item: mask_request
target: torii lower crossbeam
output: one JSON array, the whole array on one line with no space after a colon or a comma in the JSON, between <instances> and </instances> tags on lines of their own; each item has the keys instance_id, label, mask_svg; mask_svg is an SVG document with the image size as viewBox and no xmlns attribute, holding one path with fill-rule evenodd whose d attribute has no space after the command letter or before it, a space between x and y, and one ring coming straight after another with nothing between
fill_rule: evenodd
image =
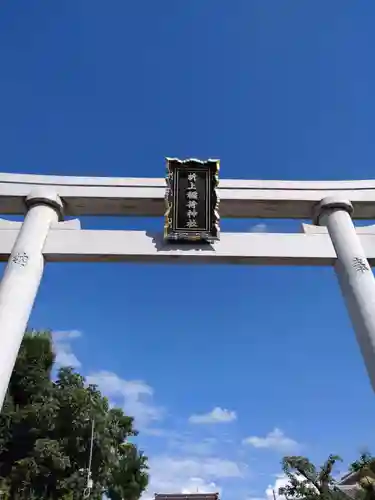
<instances>
[{"instance_id":1,"label":"torii lower crossbeam","mask_svg":"<svg viewBox=\"0 0 375 500\"><path fill-rule=\"evenodd\" d=\"M286 265L326 266L335 264L336 254L328 233L308 234L246 233L221 233L221 240L213 245L205 244L166 244L161 233L149 233L145 231L97 230L68 230L55 228L49 231L42 251L46 262L134 262L214 264ZM2 229L0 233L0 261L7 261L17 238L19 229ZM375 234L365 234L361 232L358 236L365 251L370 264L375 265Z\"/></svg>"}]
</instances>

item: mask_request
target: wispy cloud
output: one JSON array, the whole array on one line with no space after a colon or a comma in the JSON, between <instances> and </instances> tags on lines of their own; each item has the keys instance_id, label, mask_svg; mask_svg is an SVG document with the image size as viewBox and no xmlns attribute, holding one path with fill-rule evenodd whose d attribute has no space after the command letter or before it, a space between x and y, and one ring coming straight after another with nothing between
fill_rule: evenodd
<instances>
[{"instance_id":1,"label":"wispy cloud","mask_svg":"<svg viewBox=\"0 0 375 500\"><path fill-rule=\"evenodd\" d=\"M136 426L139 429L147 428L153 422L161 420L164 417L165 411L162 407L156 406L153 401L153 388L143 381L139 380L126 380L120 377L115 373L107 371L100 371L91 374L85 378L88 383L97 385L104 394L117 405L121 405L124 409L125 413L135 418Z\"/></svg>"},{"instance_id":2,"label":"wispy cloud","mask_svg":"<svg viewBox=\"0 0 375 500\"><path fill-rule=\"evenodd\" d=\"M239 478L244 476L240 466L234 461L211 457L197 459L196 457L183 457L181 458L165 456L159 456L152 460L154 465L153 470L156 471L163 471L167 470L175 476L185 476L196 477L202 475L208 478L214 479L225 478Z\"/></svg>"},{"instance_id":3,"label":"wispy cloud","mask_svg":"<svg viewBox=\"0 0 375 500\"><path fill-rule=\"evenodd\" d=\"M210 456L214 455L215 449L218 443L218 439L211 437L206 437L198 440L184 439L174 443L175 447L181 451L187 454L192 454L198 456Z\"/></svg>"},{"instance_id":4,"label":"wispy cloud","mask_svg":"<svg viewBox=\"0 0 375 500\"><path fill-rule=\"evenodd\" d=\"M251 232L262 233L267 231L267 225L264 223L258 223L251 227L249 231Z\"/></svg>"},{"instance_id":5,"label":"wispy cloud","mask_svg":"<svg viewBox=\"0 0 375 500\"><path fill-rule=\"evenodd\" d=\"M82 364L72 350L71 341L76 339L82 336L82 332L78 330L61 330L59 331L53 331L52 335L54 350L56 357L55 362L58 367L67 366L74 368L79 368Z\"/></svg>"},{"instance_id":6,"label":"wispy cloud","mask_svg":"<svg viewBox=\"0 0 375 500\"><path fill-rule=\"evenodd\" d=\"M295 451L300 447L299 443L291 438L287 437L282 430L278 428L275 428L264 437L255 436L251 436L243 440L244 444L250 445L256 448L270 449L287 453Z\"/></svg>"},{"instance_id":7,"label":"wispy cloud","mask_svg":"<svg viewBox=\"0 0 375 500\"><path fill-rule=\"evenodd\" d=\"M156 427L148 427L142 429L142 434L149 436L162 438L173 439L179 434L174 431L169 429Z\"/></svg>"},{"instance_id":8,"label":"wispy cloud","mask_svg":"<svg viewBox=\"0 0 375 500\"><path fill-rule=\"evenodd\" d=\"M76 329L71 329L73 330L57 330L52 332L53 337L55 341L63 341L70 340L78 338L82 336L82 332L81 331Z\"/></svg>"},{"instance_id":9,"label":"wispy cloud","mask_svg":"<svg viewBox=\"0 0 375 500\"><path fill-rule=\"evenodd\" d=\"M194 414L189 417L189 422L193 424L212 424L227 423L235 421L237 418L236 411L231 411L227 409L223 409L219 407L215 407L211 412L204 414Z\"/></svg>"}]
</instances>

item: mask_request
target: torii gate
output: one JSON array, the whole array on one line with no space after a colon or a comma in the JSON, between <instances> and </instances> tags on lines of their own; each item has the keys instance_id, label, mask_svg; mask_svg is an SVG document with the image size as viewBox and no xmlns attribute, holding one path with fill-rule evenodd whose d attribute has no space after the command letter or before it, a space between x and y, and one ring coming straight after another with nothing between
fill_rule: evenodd
<instances>
[{"instance_id":1,"label":"torii gate","mask_svg":"<svg viewBox=\"0 0 375 500\"><path fill-rule=\"evenodd\" d=\"M0 286L0 409L3 403L16 358L43 273L44 262L178 262L271 265L333 265L349 311L372 386L375 391L375 280L370 266L375 263L375 226L355 229L351 216L361 219L375 219L375 181L279 181L221 180L219 187L221 217L238 218L279 218L312 219L314 225L303 224L301 234L223 233L220 240L214 243L167 243L161 234L154 234L147 231L96 230L82 230L78 219L63 222L65 216L102 215L113 216L117 215L162 216L165 211L165 179L77 177L51 176L16 174L0 174L0 214L26 214L23 223L0 220L0 259L8 262Z\"/></svg>"}]
</instances>

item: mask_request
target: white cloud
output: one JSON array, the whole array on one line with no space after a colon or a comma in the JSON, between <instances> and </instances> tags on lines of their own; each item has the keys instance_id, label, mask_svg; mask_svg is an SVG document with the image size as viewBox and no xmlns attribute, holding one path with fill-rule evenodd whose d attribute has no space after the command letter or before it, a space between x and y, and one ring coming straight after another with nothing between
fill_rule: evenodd
<instances>
[{"instance_id":1,"label":"white cloud","mask_svg":"<svg viewBox=\"0 0 375 500\"><path fill-rule=\"evenodd\" d=\"M105 371L101 371L93 373L86 377L87 383L97 385L104 394L117 405L121 404L126 414L135 418L136 427L140 429L148 427L152 422L161 420L165 414L164 409L155 405L153 401L153 389L143 381L139 380L127 380L120 378L116 373Z\"/></svg>"},{"instance_id":2,"label":"white cloud","mask_svg":"<svg viewBox=\"0 0 375 500\"><path fill-rule=\"evenodd\" d=\"M55 345L55 351L56 357L55 361L57 365L66 367L79 368L81 365L81 363L73 352L72 352L70 344L66 343L59 343Z\"/></svg>"},{"instance_id":3,"label":"white cloud","mask_svg":"<svg viewBox=\"0 0 375 500\"><path fill-rule=\"evenodd\" d=\"M61 330L53 331L52 334L55 341L62 341L70 339L74 339L78 338L82 336L82 332L79 330L74 329L72 330Z\"/></svg>"},{"instance_id":4,"label":"white cloud","mask_svg":"<svg viewBox=\"0 0 375 500\"><path fill-rule=\"evenodd\" d=\"M266 488L264 497L247 496L246 500L286 500L284 495L279 495L279 489L286 486L290 482L285 474L277 474L274 484L271 484Z\"/></svg>"},{"instance_id":5,"label":"white cloud","mask_svg":"<svg viewBox=\"0 0 375 500\"><path fill-rule=\"evenodd\" d=\"M195 424L207 424L224 423L228 423L233 421L237 419L236 412L225 409L219 407L215 407L211 412L204 414L194 414L189 417L189 422Z\"/></svg>"},{"instance_id":6,"label":"white cloud","mask_svg":"<svg viewBox=\"0 0 375 500\"><path fill-rule=\"evenodd\" d=\"M218 443L218 439L211 437L207 437L196 441L191 441L187 439L178 441L177 440L173 443L175 448L185 453L189 454L193 454L199 456L209 456L213 454L216 447Z\"/></svg>"},{"instance_id":7,"label":"white cloud","mask_svg":"<svg viewBox=\"0 0 375 500\"><path fill-rule=\"evenodd\" d=\"M287 476L283 474L277 474L274 484L270 484L267 488L263 497L248 496L245 500L286 500L284 495L279 495L279 489L286 486L289 482Z\"/></svg>"},{"instance_id":8,"label":"white cloud","mask_svg":"<svg viewBox=\"0 0 375 500\"><path fill-rule=\"evenodd\" d=\"M198 478L191 478L188 484L181 489L181 493L185 494L196 493L217 493L215 492L221 493L221 488L218 487L215 482L205 482L202 478L196 477Z\"/></svg>"},{"instance_id":9,"label":"white cloud","mask_svg":"<svg viewBox=\"0 0 375 500\"><path fill-rule=\"evenodd\" d=\"M234 461L212 457L203 458L189 457L182 457L178 458L166 456L159 456L151 460L152 467L151 468L154 474L166 471L174 477L180 476L183 477L196 477L203 476L206 478L214 480L220 478L241 478L243 474L239 465Z\"/></svg>"},{"instance_id":10,"label":"white cloud","mask_svg":"<svg viewBox=\"0 0 375 500\"><path fill-rule=\"evenodd\" d=\"M279 490L281 487L285 487L288 483L289 482L288 478L284 474L276 475L276 479L274 484L268 486L265 493L266 493L266 499L269 500L274 500L274 494L276 498L276 500L285 500L285 496L281 495L279 495Z\"/></svg>"},{"instance_id":11,"label":"white cloud","mask_svg":"<svg viewBox=\"0 0 375 500\"><path fill-rule=\"evenodd\" d=\"M266 500L274 500L274 496L278 500L286 500L285 496L279 494L279 489L288 485L289 481L288 477L284 474L277 474L275 482L273 485L269 485L265 492L266 496ZM301 482L305 482L306 480L302 475L298 474L293 474L296 480ZM313 485L310 485L311 489L317 491Z\"/></svg>"},{"instance_id":12,"label":"white cloud","mask_svg":"<svg viewBox=\"0 0 375 500\"><path fill-rule=\"evenodd\" d=\"M148 428L143 428L142 430L142 434L145 435L162 438L174 438L177 434L173 431L168 429L155 427L150 427Z\"/></svg>"},{"instance_id":13,"label":"white cloud","mask_svg":"<svg viewBox=\"0 0 375 500\"><path fill-rule=\"evenodd\" d=\"M267 230L267 225L264 223L260 223L256 224L250 228L250 232L266 232Z\"/></svg>"},{"instance_id":14,"label":"white cloud","mask_svg":"<svg viewBox=\"0 0 375 500\"><path fill-rule=\"evenodd\" d=\"M192 478L185 479L181 482L177 479L172 479L151 480L147 490L141 498L144 500L154 500L154 493L180 493L184 494L197 493L217 493L221 494L222 489L214 482L207 482L200 477L190 477Z\"/></svg>"},{"instance_id":15,"label":"white cloud","mask_svg":"<svg viewBox=\"0 0 375 500\"><path fill-rule=\"evenodd\" d=\"M299 448L299 444L294 440L286 436L282 430L275 428L264 437L252 436L247 438L243 440L243 443L250 445L256 448L272 449L278 451L284 452L286 453L294 451Z\"/></svg>"},{"instance_id":16,"label":"white cloud","mask_svg":"<svg viewBox=\"0 0 375 500\"><path fill-rule=\"evenodd\" d=\"M78 330L67 330L65 331L53 331L52 335L54 350L56 356L55 363L60 367L64 366L68 366L74 368L79 368L82 364L73 352L70 342L75 339L81 337L82 333Z\"/></svg>"},{"instance_id":17,"label":"white cloud","mask_svg":"<svg viewBox=\"0 0 375 500\"><path fill-rule=\"evenodd\" d=\"M210 493L221 492L222 489L218 483L222 479L234 478L239 479L243 477L244 473L241 466L235 462L228 460L211 457L204 458L200 457L172 457L163 455L151 457L149 462L150 468L150 483L147 491L141 500L148 500L152 498L154 493Z\"/></svg>"}]
</instances>

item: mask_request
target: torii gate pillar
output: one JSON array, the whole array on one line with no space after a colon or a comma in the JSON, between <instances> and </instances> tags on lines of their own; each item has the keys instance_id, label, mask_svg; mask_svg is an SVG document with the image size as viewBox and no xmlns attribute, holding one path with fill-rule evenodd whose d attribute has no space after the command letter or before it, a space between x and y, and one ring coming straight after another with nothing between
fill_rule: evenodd
<instances>
[{"instance_id":1,"label":"torii gate pillar","mask_svg":"<svg viewBox=\"0 0 375 500\"><path fill-rule=\"evenodd\" d=\"M372 387L375 392L375 279L360 240L352 221L353 206L350 201L333 197L323 198L318 207L315 220L315 224L327 226L328 231L337 255L335 269L338 279L365 363Z\"/></svg>"},{"instance_id":2,"label":"torii gate pillar","mask_svg":"<svg viewBox=\"0 0 375 500\"><path fill-rule=\"evenodd\" d=\"M40 189L32 192L26 199L27 213L11 253L0 284L0 329L1 335L0 358L0 409L2 408L13 369L39 286L42 277L44 266L43 248L51 225L59 220L62 216L62 203L57 194L46 189Z\"/></svg>"}]
</instances>

